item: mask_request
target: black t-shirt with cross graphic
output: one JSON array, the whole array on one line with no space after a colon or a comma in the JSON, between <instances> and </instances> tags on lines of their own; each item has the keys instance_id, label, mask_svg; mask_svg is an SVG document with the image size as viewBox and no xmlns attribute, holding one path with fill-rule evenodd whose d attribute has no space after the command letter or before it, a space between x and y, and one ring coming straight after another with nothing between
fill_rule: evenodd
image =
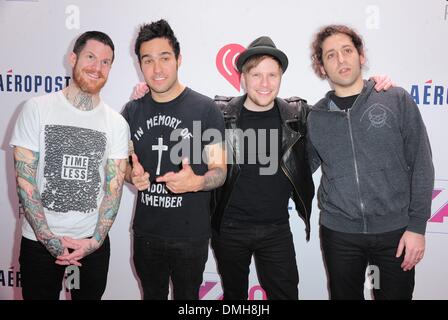
<instances>
[{"instance_id":1,"label":"black t-shirt with cross graphic","mask_svg":"<svg viewBox=\"0 0 448 320\"><path fill-rule=\"evenodd\" d=\"M177 172L182 169L182 158L188 158L195 175L204 175L208 169L203 152L205 145L221 142L224 138L224 122L221 114L213 100L190 89L186 88L180 95L173 100L165 103L159 103L153 100L150 93L138 100L130 101L123 110L122 114L129 124L135 152L144 168L150 175L151 185L149 189L138 193L135 215L133 225L134 233L138 236L153 236L162 238L179 239L191 238L195 239L208 238L210 231L209 222L210 192L202 192L178 194L171 193L166 187L164 183L156 183L156 178L170 171ZM203 138L203 134L206 129L212 138Z\"/></svg>"}]
</instances>

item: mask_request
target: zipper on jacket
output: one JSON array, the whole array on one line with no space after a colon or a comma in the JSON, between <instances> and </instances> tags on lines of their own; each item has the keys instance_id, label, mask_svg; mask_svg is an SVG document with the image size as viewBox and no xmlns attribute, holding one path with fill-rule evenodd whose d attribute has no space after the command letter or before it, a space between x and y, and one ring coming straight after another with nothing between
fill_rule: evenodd
<instances>
[{"instance_id":1,"label":"zipper on jacket","mask_svg":"<svg viewBox=\"0 0 448 320\"><path fill-rule=\"evenodd\" d=\"M234 133L232 136L233 140L229 143L232 149L232 154L234 158L233 162L235 163L231 164L235 166L240 170L235 178L233 185L231 187L231 191L230 191L228 199L225 206L224 207L222 212L224 213L228 207L229 204L232 196L233 195L234 187L238 178L240 174L241 168L238 162L237 151L237 147L236 137ZM230 127L229 129L233 130L233 131L237 129L236 123L237 117L238 116L224 116L225 120L229 123ZM227 126L226 129L228 129Z\"/></svg>"},{"instance_id":2,"label":"zipper on jacket","mask_svg":"<svg viewBox=\"0 0 448 320\"><path fill-rule=\"evenodd\" d=\"M351 143L353 155L353 159L355 172L355 176L358 192L360 204L360 209L362 214L363 222L363 233L367 233L367 228L365 216L365 206L361 196L360 184L358 167L355 149L354 142L352 127L351 123L350 110L352 109L348 109L347 114L348 124L349 128L349 132ZM353 104L352 107L355 105L357 100L358 100L359 96L358 97Z\"/></svg>"},{"instance_id":3,"label":"zipper on jacket","mask_svg":"<svg viewBox=\"0 0 448 320\"><path fill-rule=\"evenodd\" d=\"M306 220L310 221L309 220L309 215L303 200L300 195L287 169L284 167L282 159L280 159L280 166L285 174L287 176L291 183L294 189L294 190L302 204L303 208L304 208ZM299 136L297 140L289 146L285 153L286 153L294 146L296 142L300 139L301 135L302 134L298 133Z\"/></svg>"}]
</instances>

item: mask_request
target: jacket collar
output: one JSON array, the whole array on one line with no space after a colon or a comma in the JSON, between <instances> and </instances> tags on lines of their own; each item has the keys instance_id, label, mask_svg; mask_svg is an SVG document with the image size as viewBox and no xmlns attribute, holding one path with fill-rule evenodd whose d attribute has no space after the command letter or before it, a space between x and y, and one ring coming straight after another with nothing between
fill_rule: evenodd
<instances>
[{"instance_id":1,"label":"jacket collar","mask_svg":"<svg viewBox=\"0 0 448 320\"><path fill-rule=\"evenodd\" d=\"M243 104L245 100L247 95L242 95L244 96L233 97L235 98L231 99L229 103L224 107L223 112L225 118L230 117L228 118L232 118L236 120L240 117L241 111L243 107Z\"/></svg>"},{"instance_id":2,"label":"jacket collar","mask_svg":"<svg viewBox=\"0 0 448 320\"><path fill-rule=\"evenodd\" d=\"M340 110L335 103L331 100L331 96L336 91L332 90L328 91L324 98L319 101L314 105L313 109L317 110L328 111L340 111ZM373 80L364 80L364 85L362 90L360 94L359 102L362 104L369 96L372 90L374 89L375 83Z\"/></svg>"}]
</instances>

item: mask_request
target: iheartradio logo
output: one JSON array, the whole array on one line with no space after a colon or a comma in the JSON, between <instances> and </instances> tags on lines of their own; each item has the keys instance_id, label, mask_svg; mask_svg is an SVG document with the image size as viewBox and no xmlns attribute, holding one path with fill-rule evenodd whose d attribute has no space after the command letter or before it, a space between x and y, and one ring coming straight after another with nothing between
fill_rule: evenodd
<instances>
[{"instance_id":1,"label":"iheartradio logo","mask_svg":"<svg viewBox=\"0 0 448 320\"><path fill-rule=\"evenodd\" d=\"M240 89L240 75L236 68L236 60L241 53L246 49L239 44L228 44L220 49L216 57L216 65L219 72L239 93Z\"/></svg>"}]
</instances>

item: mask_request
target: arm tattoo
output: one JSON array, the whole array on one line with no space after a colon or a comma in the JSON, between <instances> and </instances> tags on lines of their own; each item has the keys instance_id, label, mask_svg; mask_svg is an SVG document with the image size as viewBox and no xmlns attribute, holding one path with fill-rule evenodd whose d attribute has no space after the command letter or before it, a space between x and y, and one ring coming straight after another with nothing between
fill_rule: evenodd
<instances>
[{"instance_id":1,"label":"arm tattoo","mask_svg":"<svg viewBox=\"0 0 448 320\"><path fill-rule=\"evenodd\" d=\"M204 176L204 186L203 191L209 191L219 187L224 184L226 177L226 171L219 167L217 167L208 171Z\"/></svg>"},{"instance_id":2,"label":"arm tattoo","mask_svg":"<svg viewBox=\"0 0 448 320\"><path fill-rule=\"evenodd\" d=\"M123 183L127 165L127 160L123 159L113 160L109 159L107 162L106 171L106 192L101 203L99 210L98 222L93 236L98 242L100 246L105 239L114 221L118 211L121 199ZM97 248L89 247L87 254L95 250Z\"/></svg>"},{"instance_id":3,"label":"arm tattoo","mask_svg":"<svg viewBox=\"0 0 448 320\"><path fill-rule=\"evenodd\" d=\"M40 154L23 148L17 147L14 150L14 156L18 195L25 212L25 217L32 227L38 240L42 243L53 256L56 257L63 254L64 249L60 240L50 230L46 219L37 186L36 179L36 173Z\"/></svg>"},{"instance_id":4,"label":"arm tattoo","mask_svg":"<svg viewBox=\"0 0 448 320\"><path fill-rule=\"evenodd\" d=\"M209 170L204 176L204 184L203 191L209 191L217 188L223 185L226 179L227 172L225 167L216 167ZM226 153L225 142L221 142L216 144L206 146L206 150L207 158L209 164L211 163L221 165L227 163L225 158Z\"/></svg>"}]
</instances>

